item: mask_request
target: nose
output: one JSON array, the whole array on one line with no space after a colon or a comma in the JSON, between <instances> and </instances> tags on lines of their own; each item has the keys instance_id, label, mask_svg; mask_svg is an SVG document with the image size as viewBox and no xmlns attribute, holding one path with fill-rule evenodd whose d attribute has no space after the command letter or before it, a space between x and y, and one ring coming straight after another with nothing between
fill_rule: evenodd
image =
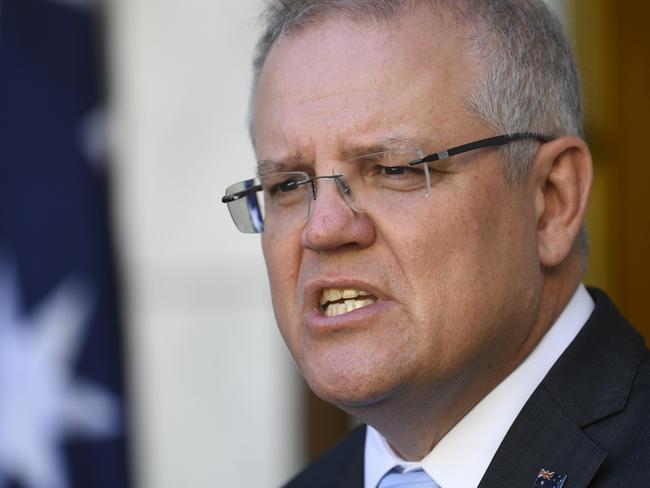
<instances>
[{"instance_id":1,"label":"nose","mask_svg":"<svg viewBox=\"0 0 650 488\"><path fill-rule=\"evenodd\" d=\"M316 199L311 202L310 216L303 230L301 240L304 247L316 251L331 251L339 249L352 247L361 248L371 245L375 238L375 228L369 214L355 211L347 204L340 192L344 186L335 178L319 179Z\"/></svg>"}]
</instances>

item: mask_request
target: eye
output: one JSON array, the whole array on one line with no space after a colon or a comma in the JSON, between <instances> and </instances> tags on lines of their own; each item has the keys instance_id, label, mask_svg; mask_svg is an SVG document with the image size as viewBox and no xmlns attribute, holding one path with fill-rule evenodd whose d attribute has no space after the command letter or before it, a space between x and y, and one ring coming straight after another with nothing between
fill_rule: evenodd
<instances>
[{"instance_id":1,"label":"eye","mask_svg":"<svg viewBox=\"0 0 650 488\"><path fill-rule=\"evenodd\" d=\"M383 172L383 174L387 176L398 175L403 175L408 172L411 168L403 166L379 166L379 171Z\"/></svg>"},{"instance_id":2,"label":"eye","mask_svg":"<svg viewBox=\"0 0 650 488\"><path fill-rule=\"evenodd\" d=\"M299 185L299 181L295 179L291 179L284 182L278 185L278 190L282 192L289 192L297 189Z\"/></svg>"},{"instance_id":3,"label":"eye","mask_svg":"<svg viewBox=\"0 0 650 488\"><path fill-rule=\"evenodd\" d=\"M299 188L304 182L294 177L282 181L276 182L270 186L268 190L271 195L275 195L279 193L287 193L295 190Z\"/></svg>"},{"instance_id":4,"label":"eye","mask_svg":"<svg viewBox=\"0 0 650 488\"><path fill-rule=\"evenodd\" d=\"M417 165L412 165L408 163L421 157L419 152L410 150L396 150L370 154L353 160L359 170L363 183L371 188L393 191L414 191L427 187L427 166L421 167Z\"/></svg>"},{"instance_id":5,"label":"eye","mask_svg":"<svg viewBox=\"0 0 650 488\"><path fill-rule=\"evenodd\" d=\"M307 173L295 172L289 173L280 173L268 175L261 177L265 196L269 205L281 205L284 207L300 203L305 198L307 190L307 185L310 181Z\"/></svg>"},{"instance_id":6,"label":"eye","mask_svg":"<svg viewBox=\"0 0 650 488\"><path fill-rule=\"evenodd\" d=\"M375 174L387 177L412 177L414 176L419 177L423 175L423 172L422 168L411 166L391 166L377 165L375 170Z\"/></svg>"}]
</instances>

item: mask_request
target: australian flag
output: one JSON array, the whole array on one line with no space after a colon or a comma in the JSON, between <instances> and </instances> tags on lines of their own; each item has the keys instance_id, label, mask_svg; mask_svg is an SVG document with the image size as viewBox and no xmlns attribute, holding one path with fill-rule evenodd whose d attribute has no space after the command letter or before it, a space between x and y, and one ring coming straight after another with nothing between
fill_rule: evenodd
<instances>
[{"instance_id":1,"label":"australian flag","mask_svg":"<svg viewBox=\"0 0 650 488\"><path fill-rule=\"evenodd\" d=\"M539 473L533 488L562 488L567 478L567 475L554 471L547 470L542 468Z\"/></svg>"},{"instance_id":2,"label":"australian flag","mask_svg":"<svg viewBox=\"0 0 650 488\"><path fill-rule=\"evenodd\" d=\"M120 329L108 214L106 169L103 151L101 41L97 13L91 0L0 0L0 488L129 488L127 434Z\"/></svg>"}]
</instances>

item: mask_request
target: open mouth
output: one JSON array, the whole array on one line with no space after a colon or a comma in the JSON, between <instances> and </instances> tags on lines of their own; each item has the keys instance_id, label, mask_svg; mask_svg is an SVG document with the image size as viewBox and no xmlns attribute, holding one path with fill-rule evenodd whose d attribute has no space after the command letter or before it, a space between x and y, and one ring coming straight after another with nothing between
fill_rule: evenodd
<instances>
[{"instance_id":1,"label":"open mouth","mask_svg":"<svg viewBox=\"0 0 650 488\"><path fill-rule=\"evenodd\" d=\"M320 304L325 316L330 317L341 315L372 304L376 302L377 298L365 291L360 289L346 288L347 289L326 288L321 291Z\"/></svg>"}]
</instances>

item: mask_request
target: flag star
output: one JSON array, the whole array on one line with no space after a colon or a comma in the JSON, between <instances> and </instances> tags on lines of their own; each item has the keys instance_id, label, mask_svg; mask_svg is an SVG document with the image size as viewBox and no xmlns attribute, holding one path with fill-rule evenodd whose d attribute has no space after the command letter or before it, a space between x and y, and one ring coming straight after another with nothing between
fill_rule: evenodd
<instances>
[{"instance_id":1,"label":"flag star","mask_svg":"<svg viewBox=\"0 0 650 488\"><path fill-rule=\"evenodd\" d=\"M16 282L12 268L7 266L0 259L0 390L2 397L0 407L0 488L6 485L9 479L15 479L28 488L64 488L69 487L62 455L62 445L65 438L73 435L88 438L108 438L119 434L120 415L117 399L97 385L74 377L74 365L92 309L92 300L86 288L73 279L65 280L56 288L29 314L21 316Z\"/></svg>"}]
</instances>

